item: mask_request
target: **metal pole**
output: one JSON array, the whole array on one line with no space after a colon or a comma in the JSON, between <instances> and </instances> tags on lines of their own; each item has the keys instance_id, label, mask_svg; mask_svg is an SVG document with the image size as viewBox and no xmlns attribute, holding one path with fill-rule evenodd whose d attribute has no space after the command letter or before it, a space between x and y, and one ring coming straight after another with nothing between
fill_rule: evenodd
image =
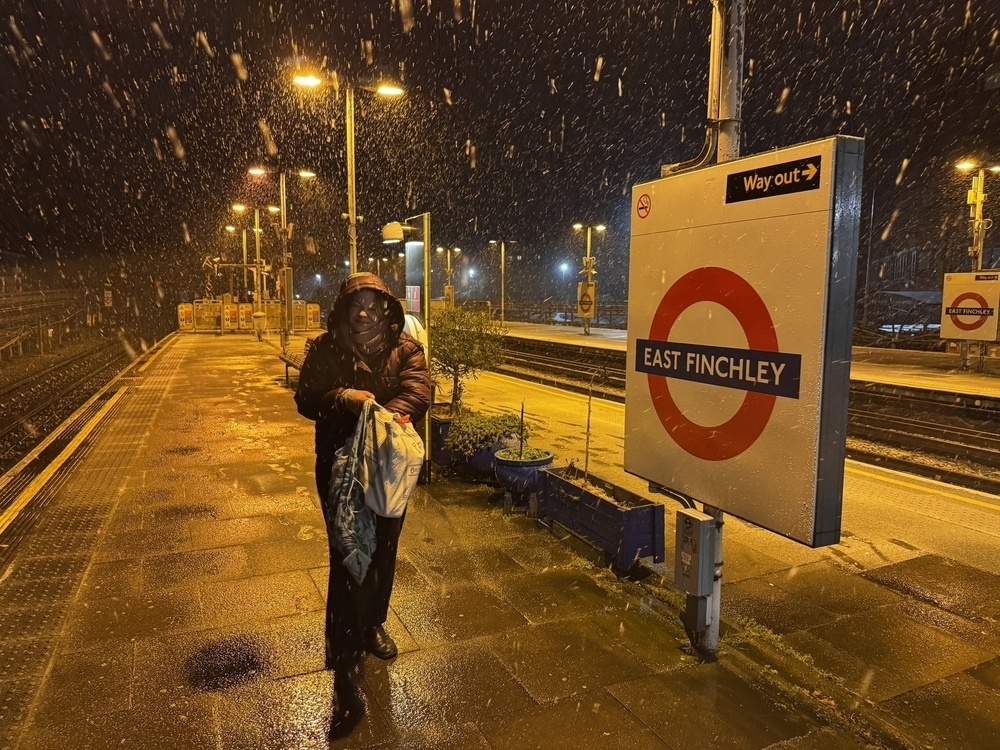
<instances>
[{"instance_id":1,"label":"metal pole","mask_svg":"<svg viewBox=\"0 0 1000 750\"><path fill-rule=\"evenodd\" d=\"M423 291L424 323L427 340L425 355L429 366L431 358L431 344L430 276L431 220L430 213L426 212L421 215L424 245L423 260ZM430 454L431 438L431 423L429 410L424 420L424 445L426 446L424 464L422 474L422 481L428 484L431 480L431 458ZM408 218L407 223L412 222Z\"/></svg>"},{"instance_id":2,"label":"metal pole","mask_svg":"<svg viewBox=\"0 0 1000 750\"><path fill-rule=\"evenodd\" d=\"M876 189L873 187L869 224L867 259L865 273L865 278L863 304L863 324L866 328L868 323L869 289L869 277L871 265L871 256L872 236L874 220L874 210L876 195Z\"/></svg>"},{"instance_id":3,"label":"metal pole","mask_svg":"<svg viewBox=\"0 0 1000 750\"><path fill-rule=\"evenodd\" d=\"M720 123L717 161L721 163L738 157L740 144L741 91L743 61L743 37L745 22L745 0L716 0L713 4L713 13L718 15L720 23L716 24L713 17L713 37L718 31L722 38L713 40L713 47L719 45L722 50L721 61L722 67L718 119ZM718 651L720 626L723 559L723 539L724 513L719 509L705 504L704 512L715 519L715 553L713 590L707 608L708 623L700 646L706 653L714 654Z\"/></svg>"},{"instance_id":4,"label":"metal pole","mask_svg":"<svg viewBox=\"0 0 1000 750\"><path fill-rule=\"evenodd\" d=\"M260 312L261 288L261 268L260 245L260 219L259 208L254 208L254 219L255 253L256 251L254 271L254 312Z\"/></svg>"},{"instance_id":5,"label":"metal pole","mask_svg":"<svg viewBox=\"0 0 1000 750\"><path fill-rule=\"evenodd\" d=\"M354 112L355 108L353 87L347 86L345 99L346 113L345 119L347 163L347 188L348 210L346 216L348 223L348 232L350 249L349 260L349 270L351 274L357 273L357 224L356 191ZM428 249L425 240L425 255Z\"/></svg>"},{"instance_id":6,"label":"metal pole","mask_svg":"<svg viewBox=\"0 0 1000 750\"><path fill-rule=\"evenodd\" d=\"M287 208L286 175L285 171L281 171L279 175L281 223L282 265L281 271L285 302L285 317L284 326L286 334L290 335L293 331L293 304L294 296L290 253L288 249L289 238L288 233Z\"/></svg>"},{"instance_id":7,"label":"metal pole","mask_svg":"<svg viewBox=\"0 0 1000 750\"><path fill-rule=\"evenodd\" d=\"M746 8L746 0L718 0L713 4L718 10L722 27L721 84L718 118L720 122L718 152L718 162L728 161L740 157L741 98L742 76L744 52L744 35Z\"/></svg>"},{"instance_id":8,"label":"metal pole","mask_svg":"<svg viewBox=\"0 0 1000 750\"><path fill-rule=\"evenodd\" d=\"M248 258L247 247L247 231L244 225L242 232L242 251L243 273L243 293L247 294L249 287L247 271L247 262Z\"/></svg>"},{"instance_id":9,"label":"metal pole","mask_svg":"<svg viewBox=\"0 0 1000 750\"><path fill-rule=\"evenodd\" d=\"M985 169L979 169L978 178L974 175L971 199L973 206L971 213L972 221L972 271L982 270L982 258L984 246L986 228L983 218L983 205L986 198L984 191Z\"/></svg>"},{"instance_id":10,"label":"metal pole","mask_svg":"<svg viewBox=\"0 0 1000 750\"><path fill-rule=\"evenodd\" d=\"M586 228L586 254L584 266L585 274L585 290L589 290L589 286L591 281L591 257L592 235L592 226L588 225ZM590 317L586 315L583 319L584 335L590 335Z\"/></svg>"},{"instance_id":11,"label":"metal pole","mask_svg":"<svg viewBox=\"0 0 1000 750\"><path fill-rule=\"evenodd\" d=\"M501 305L500 309L501 321L502 325L505 321L505 241L501 240L500 246L501 252Z\"/></svg>"}]
</instances>

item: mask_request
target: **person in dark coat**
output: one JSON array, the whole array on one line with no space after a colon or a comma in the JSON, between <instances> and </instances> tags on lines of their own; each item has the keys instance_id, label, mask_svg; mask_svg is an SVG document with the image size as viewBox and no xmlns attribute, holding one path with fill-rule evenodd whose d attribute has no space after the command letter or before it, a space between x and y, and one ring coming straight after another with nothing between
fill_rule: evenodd
<instances>
[{"instance_id":1,"label":"person in dark coat","mask_svg":"<svg viewBox=\"0 0 1000 750\"><path fill-rule=\"evenodd\" d=\"M335 508L331 506L328 491L335 452L352 437L363 402L370 397L397 415L397 421L419 421L430 406L430 380L423 346L403 331L405 319L403 307L380 278L367 272L350 275L342 284L327 323L328 331L317 337L310 346L301 369L295 399L299 413L315 422L316 482L328 533L332 541ZM363 650L385 660L395 657L398 648L384 628L393 584L397 547L404 518L376 517L376 549L365 579L360 586L350 575L331 543L331 551L326 620L326 667L335 670L335 690L340 702L364 711L358 699L353 677Z\"/></svg>"}]
</instances>

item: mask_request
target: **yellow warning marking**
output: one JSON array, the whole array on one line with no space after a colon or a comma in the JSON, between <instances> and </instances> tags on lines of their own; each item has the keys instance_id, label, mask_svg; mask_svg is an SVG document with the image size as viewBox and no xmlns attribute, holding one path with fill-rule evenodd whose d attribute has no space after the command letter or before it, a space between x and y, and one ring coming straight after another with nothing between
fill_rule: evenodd
<instances>
[{"instance_id":1,"label":"yellow warning marking","mask_svg":"<svg viewBox=\"0 0 1000 750\"><path fill-rule=\"evenodd\" d=\"M154 360L168 348L169 344L177 339L173 339L161 347L143 364L138 368L137 372L142 373L151 365Z\"/></svg>"},{"instance_id":2,"label":"yellow warning marking","mask_svg":"<svg viewBox=\"0 0 1000 750\"><path fill-rule=\"evenodd\" d=\"M52 463L47 466L21 493L11 505L0 516L0 534L2 534L24 508L71 456L96 427L107 413L125 393L126 389L121 389L111 396L98 412L83 427Z\"/></svg>"},{"instance_id":3,"label":"yellow warning marking","mask_svg":"<svg viewBox=\"0 0 1000 750\"><path fill-rule=\"evenodd\" d=\"M1000 504L986 502L936 488L932 486L918 484L890 477L883 474L874 473L846 466L848 472L902 487L929 493L968 504L986 508L996 511L1000 511Z\"/></svg>"}]
</instances>

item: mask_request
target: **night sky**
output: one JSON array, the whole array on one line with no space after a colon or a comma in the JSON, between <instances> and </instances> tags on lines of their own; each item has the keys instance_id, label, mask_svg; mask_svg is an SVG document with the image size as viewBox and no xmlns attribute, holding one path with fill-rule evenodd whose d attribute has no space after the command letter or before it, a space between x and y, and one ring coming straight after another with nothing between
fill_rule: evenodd
<instances>
[{"instance_id":1,"label":"night sky","mask_svg":"<svg viewBox=\"0 0 1000 750\"><path fill-rule=\"evenodd\" d=\"M320 177L309 183L289 182L290 219L298 226L291 248L301 280L342 265L347 253L343 91L299 92L289 82L296 70L336 72L339 81L364 87L386 73L402 79L408 96L392 103L360 90L357 97L358 212L364 215L358 257L381 252L381 224L426 210L433 215L434 244L463 247L462 264L495 264L489 238L517 239L508 271L508 300L558 294L558 263L578 264L584 241L569 228L574 220L605 222L610 230L594 247L604 299L625 299L631 185L658 176L659 166L694 156L703 139L710 8L708 0L545 2L350 2L222 3L205 0L5 0L1 29L0 82L4 134L0 142L0 245L5 261L28 255L96 283L104 274L155 286L168 304L200 283L202 257L234 252L234 238L223 231L232 201L277 202L277 179L250 179L245 168L263 160L277 168L311 167ZM1000 61L1000 3L875 0L808 2L748 3L742 153L749 154L839 133L866 137L865 190L859 268L864 268L873 196L872 258L913 247L941 268L966 264L968 178L952 167L961 156L1000 159L1000 90L984 91L985 72ZM268 234L264 254L273 258L275 243Z\"/></svg>"}]
</instances>

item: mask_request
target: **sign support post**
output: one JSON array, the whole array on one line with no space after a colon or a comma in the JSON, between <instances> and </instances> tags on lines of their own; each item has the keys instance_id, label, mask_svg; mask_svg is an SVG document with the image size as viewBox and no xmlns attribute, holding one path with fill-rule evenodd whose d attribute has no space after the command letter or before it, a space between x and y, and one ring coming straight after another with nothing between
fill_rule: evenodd
<instances>
[{"instance_id":1,"label":"sign support post","mask_svg":"<svg viewBox=\"0 0 1000 750\"><path fill-rule=\"evenodd\" d=\"M717 158L719 163L738 158L740 154L741 88L744 50L745 8L746 0L730 0L722 3L713 3L712 44L722 49L720 57L721 77L718 104L719 136ZM692 645L708 654L714 655L718 651L720 626L723 559L723 540L724 512L720 509L704 503L704 512L714 519L714 566L713 587L706 612L708 620L703 629L694 632L698 639Z\"/></svg>"}]
</instances>

